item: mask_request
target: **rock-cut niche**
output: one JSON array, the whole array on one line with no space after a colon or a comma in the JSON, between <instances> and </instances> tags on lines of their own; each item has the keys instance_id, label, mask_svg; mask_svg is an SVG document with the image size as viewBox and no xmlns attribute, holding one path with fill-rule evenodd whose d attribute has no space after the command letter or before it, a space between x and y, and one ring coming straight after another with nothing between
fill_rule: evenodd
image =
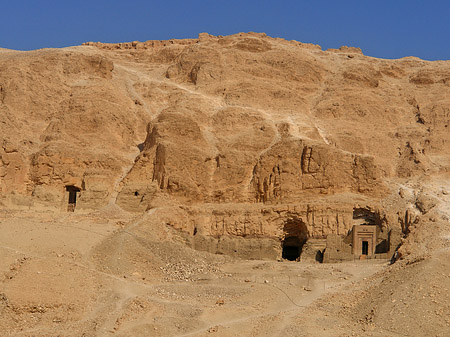
<instances>
[{"instance_id":1,"label":"rock-cut niche","mask_svg":"<svg viewBox=\"0 0 450 337\"><path fill-rule=\"evenodd\" d=\"M354 208L353 213L352 243L353 250L353 254L363 256L371 256L375 254L380 254L387 253L389 249L389 238L387 233L383 232L382 221L378 213L370 210L369 208Z\"/></svg>"},{"instance_id":2,"label":"rock-cut niche","mask_svg":"<svg viewBox=\"0 0 450 337\"><path fill-rule=\"evenodd\" d=\"M303 247L306 242L308 238L308 231L305 223L301 219L295 218L289 218L285 223L283 228L284 234L284 239L282 242L282 258L291 261L295 261L299 259L301 255Z\"/></svg>"}]
</instances>

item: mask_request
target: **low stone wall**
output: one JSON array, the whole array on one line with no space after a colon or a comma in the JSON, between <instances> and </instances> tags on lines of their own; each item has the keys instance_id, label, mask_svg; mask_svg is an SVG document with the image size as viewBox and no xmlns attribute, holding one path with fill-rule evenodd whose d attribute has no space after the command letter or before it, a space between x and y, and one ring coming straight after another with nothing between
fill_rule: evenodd
<instances>
[{"instance_id":1,"label":"low stone wall","mask_svg":"<svg viewBox=\"0 0 450 337\"><path fill-rule=\"evenodd\" d=\"M227 255L244 259L273 260L278 259L281 255L281 247L280 240L267 238L248 238L224 236L217 238L210 236L197 235L193 236L183 233L181 236L185 244L196 250L209 252L215 254Z\"/></svg>"}]
</instances>

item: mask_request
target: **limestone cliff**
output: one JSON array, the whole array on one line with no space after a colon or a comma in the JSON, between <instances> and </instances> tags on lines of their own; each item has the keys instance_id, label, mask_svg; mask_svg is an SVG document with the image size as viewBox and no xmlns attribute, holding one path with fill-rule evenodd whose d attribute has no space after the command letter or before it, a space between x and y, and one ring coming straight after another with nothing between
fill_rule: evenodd
<instances>
[{"instance_id":1,"label":"limestone cliff","mask_svg":"<svg viewBox=\"0 0 450 337\"><path fill-rule=\"evenodd\" d=\"M168 217L166 223L182 233L187 243L201 249L217 251L220 237L270 239L269 246L287 236L283 226L291 220L304 223L308 236L319 239L329 234L345 235L351 229L353 208L368 207L385 219L380 225L388 229L405 227L405 213L410 205L398 198L399 188L413 178L449 174L450 162L448 125L450 121L450 61L429 62L410 57L397 60L385 60L364 56L359 49L345 47L324 52L319 46L269 37L264 34L241 33L226 37L201 34L198 39L137 42L114 44L91 43L59 50L43 50L28 52L0 50L0 129L3 137L0 152L0 203L7 208L40 207L66 210L66 185L80 188L76 211L100 208L108 204L115 204L130 212L143 212L163 206L173 213L180 207L189 208L180 218ZM207 243L194 238L194 229ZM231 243L225 251L232 252Z\"/></svg>"}]
</instances>

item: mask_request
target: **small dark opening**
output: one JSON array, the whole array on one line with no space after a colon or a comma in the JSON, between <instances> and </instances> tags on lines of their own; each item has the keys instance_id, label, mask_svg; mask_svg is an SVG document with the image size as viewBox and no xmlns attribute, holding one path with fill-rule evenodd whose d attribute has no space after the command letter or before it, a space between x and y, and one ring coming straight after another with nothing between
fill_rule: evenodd
<instances>
[{"instance_id":1,"label":"small dark opening","mask_svg":"<svg viewBox=\"0 0 450 337\"><path fill-rule=\"evenodd\" d=\"M195 226L193 233L194 237L197 233L197 229Z\"/></svg>"},{"instance_id":2,"label":"small dark opening","mask_svg":"<svg viewBox=\"0 0 450 337\"><path fill-rule=\"evenodd\" d=\"M72 213L75 209L75 207L77 199L77 193L80 192L80 188L79 188L75 186L66 186L66 191L69 192L68 203L68 211L72 211Z\"/></svg>"},{"instance_id":3,"label":"small dark opening","mask_svg":"<svg viewBox=\"0 0 450 337\"><path fill-rule=\"evenodd\" d=\"M139 195L138 191L135 191L134 194L135 196L139 196Z\"/></svg>"},{"instance_id":4,"label":"small dark opening","mask_svg":"<svg viewBox=\"0 0 450 337\"><path fill-rule=\"evenodd\" d=\"M294 261L298 259L299 258L301 253L301 249L303 245L301 241L300 241L298 237L288 237L284 239L282 253L282 258L290 261Z\"/></svg>"},{"instance_id":5,"label":"small dark opening","mask_svg":"<svg viewBox=\"0 0 450 337\"><path fill-rule=\"evenodd\" d=\"M77 193L76 191L69 191L69 199L68 203L71 204L71 203L75 204L76 203L76 199Z\"/></svg>"},{"instance_id":6,"label":"small dark opening","mask_svg":"<svg viewBox=\"0 0 450 337\"><path fill-rule=\"evenodd\" d=\"M319 250L316 253L315 261L316 260L318 262L322 263L323 261L323 252Z\"/></svg>"},{"instance_id":7,"label":"small dark opening","mask_svg":"<svg viewBox=\"0 0 450 337\"><path fill-rule=\"evenodd\" d=\"M368 241L362 241L362 255L368 255Z\"/></svg>"}]
</instances>

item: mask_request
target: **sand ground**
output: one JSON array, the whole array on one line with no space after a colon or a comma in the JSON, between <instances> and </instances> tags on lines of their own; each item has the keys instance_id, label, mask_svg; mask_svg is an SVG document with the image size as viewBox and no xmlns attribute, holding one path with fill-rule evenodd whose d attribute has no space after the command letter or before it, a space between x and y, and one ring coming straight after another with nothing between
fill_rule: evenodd
<instances>
[{"instance_id":1,"label":"sand ground","mask_svg":"<svg viewBox=\"0 0 450 337\"><path fill-rule=\"evenodd\" d=\"M0 264L1 280L0 287L2 316L0 323L3 336L202 336L211 334L218 336L332 336L339 332L346 333L352 324L335 315L334 309L326 308L329 303L328 295L352 291L369 277L387 266L387 261L376 262L358 261L339 264L320 264L291 262L234 260L228 257L193 251L178 244L158 242L139 243L128 229L139 220L129 215L120 213L107 217L103 214L63 214L65 213L26 212L2 213L0 225ZM181 252L192 264L180 262L176 254Z\"/></svg>"}]
</instances>

